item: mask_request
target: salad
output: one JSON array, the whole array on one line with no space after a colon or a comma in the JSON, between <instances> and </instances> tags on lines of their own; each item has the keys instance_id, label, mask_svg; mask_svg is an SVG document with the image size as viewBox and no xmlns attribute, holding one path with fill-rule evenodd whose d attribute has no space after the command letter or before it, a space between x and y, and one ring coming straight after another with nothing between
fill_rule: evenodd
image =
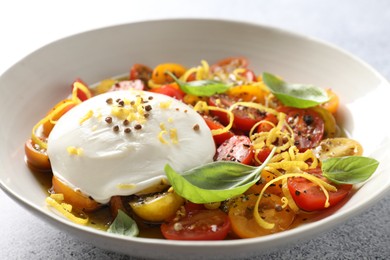
<instances>
[{"instance_id":1,"label":"salad","mask_svg":"<svg viewBox=\"0 0 390 260\"><path fill-rule=\"evenodd\" d=\"M305 84L292 84L271 73L256 74L250 67L247 58L233 57L221 60L211 65L203 59L199 65L190 68L174 63L163 63L153 68L135 63L127 76L105 79L90 87L79 78L71 84L70 96L56 104L32 129L32 134L25 144L26 163L33 171L41 172L50 180L46 202L49 207L76 223L127 236L155 237L177 240L215 240L249 238L272 234L293 228L342 203L354 188L354 184L365 182L376 170L378 163L375 159L363 156L363 148L359 142L346 136L335 120L340 100L334 91Z\"/></svg>"}]
</instances>

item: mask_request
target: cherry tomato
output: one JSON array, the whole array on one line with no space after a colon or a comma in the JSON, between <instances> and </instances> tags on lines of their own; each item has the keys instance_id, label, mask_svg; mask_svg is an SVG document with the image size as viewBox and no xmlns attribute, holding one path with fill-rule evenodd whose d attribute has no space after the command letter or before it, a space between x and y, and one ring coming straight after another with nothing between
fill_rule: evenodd
<instances>
[{"instance_id":1,"label":"cherry tomato","mask_svg":"<svg viewBox=\"0 0 390 260\"><path fill-rule=\"evenodd\" d=\"M157 193L140 196L135 199L129 203L134 213L143 219L148 221L155 222L160 222L165 220L173 216L176 212L184 203L184 199L174 192L164 192L160 193Z\"/></svg>"},{"instance_id":2,"label":"cherry tomato","mask_svg":"<svg viewBox=\"0 0 390 260\"><path fill-rule=\"evenodd\" d=\"M183 100L185 93L177 87L176 86L175 84L167 84L169 85L164 85L160 87L151 89L149 91L166 95L174 98L178 100Z\"/></svg>"},{"instance_id":3,"label":"cherry tomato","mask_svg":"<svg viewBox=\"0 0 390 260\"><path fill-rule=\"evenodd\" d=\"M220 72L230 73L234 71L235 69L240 68L246 68L248 65L249 64L248 59L247 59L243 57L230 57L221 60L211 66L210 69L211 72L217 72L222 71Z\"/></svg>"},{"instance_id":4,"label":"cherry tomato","mask_svg":"<svg viewBox=\"0 0 390 260\"><path fill-rule=\"evenodd\" d=\"M298 207L304 210L309 211L315 211L325 209L324 205L325 205L326 198L324 193L319 186L312 182L302 177L297 177L293 178L288 178L288 188L294 200ZM336 185L332 183L338 189L335 192L329 191L329 200L330 206L334 206L347 196L351 189L352 189L352 185L346 184L340 185ZM319 178L329 183L331 182L324 177L322 177L322 172L320 168L316 168L308 172Z\"/></svg>"},{"instance_id":5,"label":"cherry tomato","mask_svg":"<svg viewBox=\"0 0 390 260\"><path fill-rule=\"evenodd\" d=\"M266 122L260 123L257 128L257 131L258 133L263 132L268 132L274 127L272 124L277 125L278 121L277 117L273 114L267 114L263 120L267 121L269 122Z\"/></svg>"},{"instance_id":6,"label":"cherry tomato","mask_svg":"<svg viewBox=\"0 0 390 260\"><path fill-rule=\"evenodd\" d=\"M141 80L137 79L135 80L130 80L120 81L114 84L109 90L110 91L116 91L133 89L138 90L144 90L144 84Z\"/></svg>"},{"instance_id":7,"label":"cherry tomato","mask_svg":"<svg viewBox=\"0 0 390 260\"><path fill-rule=\"evenodd\" d=\"M78 89L77 92L77 97L82 101L84 101L88 99L89 98L87 93L83 92L81 89ZM88 85L79 78L75 80L72 84L72 91L75 86L74 85L75 81L76 82L80 83L85 86L85 87L88 91L89 92L89 96L91 96L91 91L89 90Z\"/></svg>"},{"instance_id":8,"label":"cherry tomato","mask_svg":"<svg viewBox=\"0 0 390 260\"><path fill-rule=\"evenodd\" d=\"M58 177L53 176L52 181L52 189L53 189L55 193L62 194L64 195L64 202L65 202L71 205L75 208L81 210L88 211L93 211L99 208L100 208L101 204L100 204L91 198L85 195L78 191L76 191L68 186L63 182L57 178Z\"/></svg>"},{"instance_id":9,"label":"cherry tomato","mask_svg":"<svg viewBox=\"0 0 390 260\"><path fill-rule=\"evenodd\" d=\"M68 101L70 100L63 100L59 102L47 113L54 113L56 114L52 117L52 121L56 121L60 118L67 112L76 105L75 103L71 102ZM43 134L47 137L48 137L55 124L49 120L43 124ZM64 103L66 103L69 102L66 106L63 106Z\"/></svg>"},{"instance_id":10,"label":"cherry tomato","mask_svg":"<svg viewBox=\"0 0 390 260\"><path fill-rule=\"evenodd\" d=\"M172 77L167 74L166 75L166 71L170 71L172 73L178 78L179 78L186 72L186 68L183 66L179 64L173 63L163 63L165 64L160 64L154 68L153 72L152 73L152 79L154 83L159 84L168 84L173 82L174 81Z\"/></svg>"},{"instance_id":11,"label":"cherry tomato","mask_svg":"<svg viewBox=\"0 0 390 260\"><path fill-rule=\"evenodd\" d=\"M27 163L35 169L41 171L49 171L51 170L51 166L50 161L47 155L46 150L41 148L37 145L33 143L31 139L30 139L25 142L25 153L27 161Z\"/></svg>"},{"instance_id":12,"label":"cherry tomato","mask_svg":"<svg viewBox=\"0 0 390 260\"><path fill-rule=\"evenodd\" d=\"M135 64L131 67L130 72L129 79L132 80L137 80L137 79L141 80L144 84L146 87L147 85L149 80L151 79L153 70L149 67L145 65L141 64Z\"/></svg>"},{"instance_id":13,"label":"cherry tomato","mask_svg":"<svg viewBox=\"0 0 390 260\"><path fill-rule=\"evenodd\" d=\"M234 135L219 146L217 150L216 154L214 158L215 161L232 161L239 162L243 164L250 165L252 164L253 156L254 155L252 145L249 137L243 135L237 136L239 135Z\"/></svg>"},{"instance_id":14,"label":"cherry tomato","mask_svg":"<svg viewBox=\"0 0 390 260\"><path fill-rule=\"evenodd\" d=\"M258 122L264 119L267 115L267 113L254 108L244 107L240 106L232 110L234 117L233 128L245 132L249 132L254 125ZM209 105L227 109L239 100L232 97L221 94L223 95L215 95L209 98ZM219 120L222 124L227 125L229 121L227 114L223 112L217 111L212 111L212 114L218 117Z\"/></svg>"},{"instance_id":15,"label":"cherry tomato","mask_svg":"<svg viewBox=\"0 0 390 260\"><path fill-rule=\"evenodd\" d=\"M184 216L180 216L168 222L163 223L161 226L161 230L163 235L166 239L177 240L221 240L225 238L230 230L230 221L228 216L222 211L218 209L211 210L196 210L192 212L187 212Z\"/></svg>"},{"instance_id":16,"label":"cherry tomato","mask_svg":"<svg viewBox=\"0 0 390 260\"><path fill-rule=\"evenodd\" d=\"M270 172L265 170L264 169L261 173L261 177L259 181L248 189L245 193L246 194L260 194L265 185L270 181L271 181L276 178L276 176ZM280 196L282 193L282 181L278 181L278 182L272 184L267 188L266 192Z\"/></svg>"},{"instance_id":17,"label":"cherry tomato","mask_svg":"<svg viewBox=\"0 0 390 260\"><path fill-rule=\"evenodd\" d=\"M318 145L322 139L324 134L324 121L319 114L311 109L301 109L289 107L282 107L277 110L286 114L286 121L293 131L294 132L295 144L301 151L312 148Z\"/></svg>"},{"instance_id":18,"label":"cherry tomato","mask_svg":"<svg viewBox=\"0 0 390 260\"><path fill-rule=\"evenodd\" d=\"M332 89L327 89L326 91L329 97L329 101L325 103L321 104L321 106L333 114L334 114L337 112L339 105L339 98L336 93L331 90Z\"/></svg>"},{"instance_id":19,"label":"cherry tomato","mask_svg":"<svg viewBox=\"0 0 390 260\"><path fill-rule=\"evenodd\" d=\"M270 154L271 153L271 149L267 148L264 148L260 150L257 154L257 159L261 162L263 163L267 158Z\"/></svg>"},{"instance_id":20,"label":"cherry tomato","mask_svg":"<svg viewBox=\"0 0 390 260\"><path fill-rule=\"evenodd\" d=\"M224 133L216 135L213 135L213 138L216 145L220 145L221 144L225 141L235 135L230 131ZM224 128L224 126L220 123L212 118L207 116L203 116L204 119L210 130L215 130Z\"/></svg>"},{"instance_id":21,"label":"cherry tomato","mask_svg":"<svg viewBox=\"0 0 390 260\"><path fill-rule=\"evenodd\" d=\"M279 232L288 229L291 225L295 218L295 213L287 207L283 209L281 206L283 204L280 197L273 194L268 194L261 199L259 206L259 213L261 218L270 223L274 223L276 225L271 229L265 229L258 225L253 215L253 210L248 209L253 209L259 195L251 194L249 195L243 195L235 199L229 210L229 216L233 232L241 238L248 238L261 236Z\"/></svg>"}]
</instances>

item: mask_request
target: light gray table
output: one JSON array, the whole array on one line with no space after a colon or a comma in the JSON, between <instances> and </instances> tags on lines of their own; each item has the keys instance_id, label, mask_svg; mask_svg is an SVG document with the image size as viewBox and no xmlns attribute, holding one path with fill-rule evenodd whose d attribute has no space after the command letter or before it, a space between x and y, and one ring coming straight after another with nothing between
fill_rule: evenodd
<instances>
[{"instance_id":1,"label":"light gray table","mask_svg":"<svg viewBox=\"0 0 390 260\"><path fill-rule=\"evenodd\" d=\"M1 2L2 17L0 29L1 37L0 50L0 73L34 48L38 47L39 39L53 40L58 37L98 26L152 18L179 17L231 18L274 26L315 37L332 43L351 52L370 64L386 77L390 79L390 1L382 0L338 1L334 0L326 1L205 1L201 0L196 2L178 1L139 1L140 3L128 3L127 8L118 8L117 1L110 1L111 5L106 6L93 2L68 1L55 6L48 1L29 1L29 8L25 8L17 1L7 4ZM386 195L365 212L348 220L343 224L308 241L298 243L289 248L283 248L267 255L252 259L371 259L390 259L390 194ZM19 206L0 191L0 259L136 259L130 257L103 250L68 235L48 225ZM27 36L36 35L35 39L25 39L31 42L20 42L21 37L18 33L5 35L4 32L10 32L9 26L18 21L14 26ZM73 22L72 11L83 16L79 23ZM45 14L51 20L44 22ZM19 19L25 19L25 23L21 24ZM7 57L12 58L4 63ZM52 39L47 33L52 33ZM179 8L180 3L185 6Z\"/></svg>"}]
</instances>

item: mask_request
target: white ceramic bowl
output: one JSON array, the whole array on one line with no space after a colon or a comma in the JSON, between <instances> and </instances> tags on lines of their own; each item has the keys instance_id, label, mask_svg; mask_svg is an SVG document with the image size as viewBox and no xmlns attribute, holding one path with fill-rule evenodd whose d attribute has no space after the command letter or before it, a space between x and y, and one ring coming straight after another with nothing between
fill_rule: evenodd
<instances>
[{"instance_id":1,"label":"white ceramic bowl","mask_svg":"<svg viewBox=\"0 0 390 260\"><path fill-rule=\"evenodd\" d=\"M0 116L2 123L0 130L0 186L7 194L26 208L55 226L100 247L136 256L160 258L234 258L254 255L313 236L338 224L367 208L390 188L389 167L390 163L389 146L389 137L382 111L389 109L390 86L386 80L368 65L340 49L309 38L271 28L245 23L215 20L162 20L121 25L87 32L63 39L43 47L20 61L3 74L0 79ZM142 63L152 66L169 61L182 63L188 66L198 64L202 58L212 62L230 56L244 56L250 59L252 69L258 72L266 71L282 76L290 82L311 83L321 87L332 87L342 100L338 121L353 137L361 142L367 156L373 156L380 161L380 166L374 176L352 195L345 204L334 210L332 214L315 222L306 224L291 230L263 237L230 241L204 242L189 242L139 238L125 238L74 224L49 210L45 205L46 193L24 163L24 141L29 138L32 126L44 115L49 108L67 95L71 81L78 77L90 84L111 76L126 73L133 63Z\"/></svg>"}]
</instances>

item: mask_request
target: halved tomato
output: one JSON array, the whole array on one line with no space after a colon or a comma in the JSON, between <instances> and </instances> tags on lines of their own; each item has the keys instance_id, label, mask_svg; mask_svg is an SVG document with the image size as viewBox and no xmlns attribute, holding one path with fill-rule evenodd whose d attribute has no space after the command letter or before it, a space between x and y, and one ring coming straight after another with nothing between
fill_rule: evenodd
<instances>
[{"instance_id":1,"label":"halved tomato","mask_svg":"<svg viewBox=\"0 0 390 260\"><path fill-rule=\"evenodd\" d=\"M261 227L256 221L253 214L253 209L259 195L252 194L248 195L243 195L235 199L232 203L229 210L229 216L231 223L233 232L240 238L249 238L261 236L279 232L288 229L295 219L295 213L287 207L282 209L281 197L271 194L266 194L261 200L259 206L259 213L261 218L270 223L276 224L272 229L266 229Z\"/></svg>"},{"instance_id":2,"label":"halved tomato","mask_svg":"<svg viewBox=\"0 0 390 260\"><path fill-rule=\"evenodd\" d=\"M294 200L298 207L306 211L315 211L325 209L326 198L324 193L319 186L312 182L304 178L300 177L293 178L288 178L288 188ZM332 183L338 189L335 192L329 191L329 202L330 206L334 206L346 197L352 188L352 185L346 184L341 185L337 185ZM329 183L331 182L324 177L322 177L322 172L320 168L316 168L308 172Z\"/></svg>"},{"instance_id":3,"label":"halved tomato","mask_svg":"<svg viewBox=\"0 0 390 260\"><path fill-rule=\"evenodd\" d=\"M51 164L45 149L42 148L37 145L30 139L25 142L25 152L27 163L35 169L41 171L50 171L51 169Z\"/></svg>"},{"instance_id":4,"label":"halved tomato","mask_svg":"<svg viewBox=\"0 0 390 260\"><path fill-rule=\"evenodd\" d=\"M312 148L317 146L322 139L324 134L324 121L320 115L310 108L306 109L302 109L290 107L281 107L277 110L286 114L286 123L290 126L294 133L295 145L302 151Z\"/></svg>"},{"instance_id":5,"label":"halved tomato","mask_svg":"<svg viewBox=\"0 0 390 260\"><path fill-rule=\"evenodd\" d=\"M71 205L75 208L80 210L89 211L93 211L101 207L101 204L97 202L91 198L85 195L78 191L76 191L68 186L62 181L55 176L53 176L52 181L52 189L53 189L55 193L64 195L64 202L65 202Z\"/></svg>"},{"instance_id":6,"label":"halved tomato","mask_svg":"<svg viewBox=\"0 0 390 260\"><path fill-rule=\"evenodd\" d=\"M153 70L149 67L145 65L141 64L135 64L131 67L130 72L129 79L132 80L137 80L137 79L141 80L144 84L146 87L147 85L149 80L151 79Z\"/></svg>"},{"instance_id":7,"label":"halved tomato","mask_svg":"<svg viewBox=\"0 0 390 260\"><path fill-rule=\"evenodd\" d=\"M264 111L260 111L259 109L241 106L237 106L239 107L233 109L232 112L234 116L233 128L240 131L245 132L249 132L254 125L258 122L266 118L266 116L269 114ZM215 95L209 98L208 102L210 106L214 106L222 108L227 109L235 103L239 101L238 99L231 97L227 95L222 94L220 95ZM229 119L226 113L218 111L211 111L211 113L217 117L222 124L226 125L229 123Z\"/></svg>"},{"instance_id":8,"label":"halved tomato","mask_svg":"<svg viewBox=\"0 0 390 260\"><path fill-rule=\"evenodd\" d=\"M208 116L203 116L204 119L210 130L215 130L224 128L224 126L220 123L212 118ZM225 141L230 138L234 135L231 131L227 131L227 132L221 134L215 135L213 135L213 138L216 145L220 145L221 144Z\"/></svg>"},{"instance_id":9,"label":"halved tomato","mask_svg":"<svg viewBox=\"0 0 390 260\"><path fill-rule=\"evenodd\" d=\"M208 210L207 209L203 210L197 210L186 212L185 216L179 216L175 218L168 222L163 223L161 226L161 230L163 235L166 239L177 240L221 240L225 238L230 230L230 222L229 218L226 213L225 213L219 209Z\"/></svg>"},{"instance_id":10,"label":"halved tomato","mask_svg":"<svg viewBox=\"0 0 390 260\"><path fill-rule=\"evenodd\" d=\"M235 135L230 138L221 144L217 149L216 154L214 158L215 161L232 161L239 162L243 164L250 165L253 163L253 148L249 137L243 135L237 136L239 135Z\"/></svg>"},{"instance_id":11,"label":"halved tomato","mask_svg":"<svg viewBox=\"0 0 390 260\"><path fill-rule=\"evenodd\" d=\"M166 95L174 98L178 100L183 100L185 93L179 88L178 88L176 84L169 84L159 87L150 89L149 91L152 92Z\"/></svg>"}]
</instances>

